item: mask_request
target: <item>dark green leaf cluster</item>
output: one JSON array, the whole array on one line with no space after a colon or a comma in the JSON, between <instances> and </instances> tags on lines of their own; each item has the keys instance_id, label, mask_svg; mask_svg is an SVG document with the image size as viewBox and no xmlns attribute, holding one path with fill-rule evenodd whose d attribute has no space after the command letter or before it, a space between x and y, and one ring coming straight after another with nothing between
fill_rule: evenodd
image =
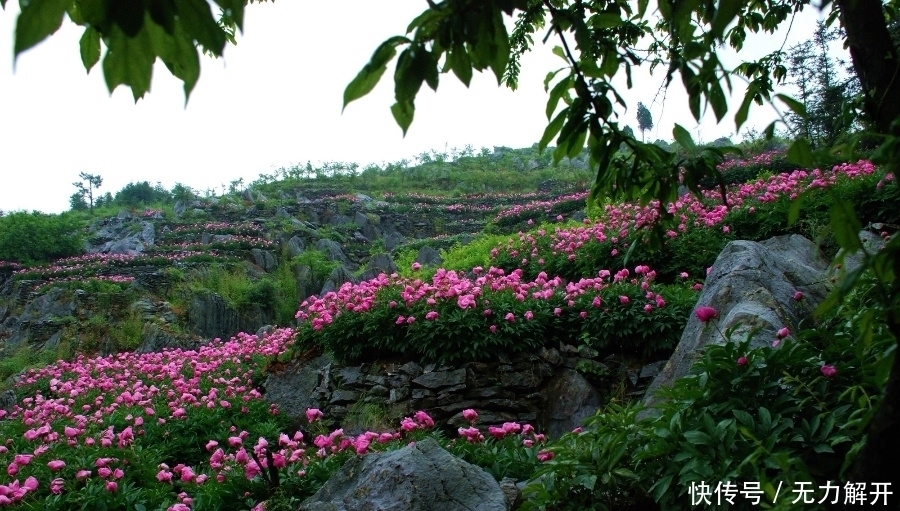
<instances>
[{"instance_id":1,"label":"dark green leaf cluster","mask_svg":"<svg viewBox=\"0 0 900 511\"><path fill-rule=\"evenodd\" d=\"M66 16L78 25L85 27L80 43L80 53L83 64L88 71L101 60L101 43L107 50L102 60L103 73L110 93L120 85L129 86L136 101L150 89L153 63L160 58L173 75L184 82L185 95L189 96L200 75L199 50L220 57L227 42L234 42L234 31L242 26L246 0L214 0L221 11L217 19L206 0L167 0L128 2L109 2L102 0L86 0L75 2L63 0L41 0L21 3L21 13L17 21L14 51L17 56L40 42L57 30Z\"/></svg>"}]
</instances>

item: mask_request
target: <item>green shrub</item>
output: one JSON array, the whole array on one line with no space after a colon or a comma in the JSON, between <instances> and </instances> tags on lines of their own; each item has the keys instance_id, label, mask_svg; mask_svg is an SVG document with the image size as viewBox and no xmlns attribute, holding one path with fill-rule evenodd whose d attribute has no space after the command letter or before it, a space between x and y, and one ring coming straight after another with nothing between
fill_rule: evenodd
<instances>
[{"instance_id":1,"label":"green shrub","mask_svg":"<svg viewBox=\"0 0 900 511\"><path fill-rule=\"evenodd\" d=\"M31 264L51 261L57 259L78 255L84 252L84 226L76 214L66 213L55 215L35 211L30 213L24 212L12 212L0 218L0 260L12 261Z\"/></svg>"},{"instance_id":2,"label":"green shrub","mask_svg":"<svg viewBox=\"0 0 900 511\"><path fill-rule=\"evenodd\" d=\"M841 480L865 440L864 432L876 409L892 363L894 341L884 323L884 314L871 295L873 286L858 291L818 327L806 329L781 341L780 348L751 348L748 339L707 346L688 376L677 380L671 388L661 390L655 415L639 419L640 406L612 406L587 420L583 433L567 434L552 448L557 457L536 472L526 491L529 498L523 509L648 509L654 502L663 509L689 509L691 485L704 482L714 488L718 482L733 482L741 489L746 482L759 482L765 492L761 501L778 509L792 509L795 491L804 481L817 490L827 482ZM871 326L869 342L860 343L858 335L866 325ZM756 508L739 496L735 509ZM782 486L779 499L773 502L776 487ZM838 370L836 374L824 371L825 366Z\"/></svg>"}]
</instances>

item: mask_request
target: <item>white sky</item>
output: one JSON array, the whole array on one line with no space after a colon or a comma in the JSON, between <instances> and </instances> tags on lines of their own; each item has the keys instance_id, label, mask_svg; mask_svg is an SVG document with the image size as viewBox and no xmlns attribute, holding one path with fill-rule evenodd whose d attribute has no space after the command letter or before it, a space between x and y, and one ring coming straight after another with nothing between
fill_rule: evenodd
<instances>
[{"instance_id":1,"label":"white sky","mask_svg":"<svg viewBox=\"0 0 900 511\"><path fill-rule=\"evenodd\" d=\"M404 32L407 24L427 6L422 0L396 0L390 3L367 0L344 0L338 3L303 0L285 0L247 7L243 37L218 60L202 57L201 77L185 108L182 86L159 62L155 68L151 91L135 105L129 88L119 87L111 97L107 92L99 62L88 76L80 61L78 43L82 29L67 21L58 33L19 57L13 70L12 51L17 2L10 0L0 20L0 211L35 210L58 212L66 209L80 171L103 176L101 191L114 193L131 181L161 182L168 189L178 181L201 191L241 178L247 183L277 168L294 163L340 161L364 164L396 161L434 150L495 146L526 147L538 141L545 127L543 78L563 62L550 53L555 41L525 56L518 92L498 87L492 73L476 75L468 91L451 75L443 75L437 95L424 85L417 98L415 119L405 139L391 116L393 62L377 90L341 111L343 90L384 39ZM656 126L647 139L670 139L673 122L679 122L706 142L735 132L731 116L717 126L711 113L700 127L692 119L679 83L673 83L665 102L652 103L663 78L635 75L635 90L619 90L631 107L622 119L636 130L636 102L641 101L649 106ZM787 46L811 37L815 13L809 8L802 22L795 22ZM746 125L762 129L775 116L770 107L758 107ZM785 35L764 37L758 51L770 51L781 45Z\"/></svg>"}]
</instances>

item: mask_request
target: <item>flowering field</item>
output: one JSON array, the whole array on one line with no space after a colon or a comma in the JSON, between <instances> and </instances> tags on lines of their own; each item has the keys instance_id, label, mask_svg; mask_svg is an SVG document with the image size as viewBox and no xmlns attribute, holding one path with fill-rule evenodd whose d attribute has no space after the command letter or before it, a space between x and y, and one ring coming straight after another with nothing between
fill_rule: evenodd
<instances>
[{"instance_id":1,"label":"flowering field","mask_svg":"<svg viewBox=\"0 0 900 511\"><path fill-rule=\"evenodd\" d=\"M298 327L278 329L263 338L242 333L227 341L214 340L199 349L79 357L22 373L13 386L19 402L10 412L0 411L0 469L0 506L54 510L261 509L294 504L313 493L349 457L403 446L428 434L437 437L450 451L501 478L532 479L533 501L592 506L612 498L653 497L657 501L673 500L675 486L696 475L768 478L794 470L813 479L805 462L833 474L859 437L871 400L859 407L845 396L877 396L878 379L861 368L873 367L889 336L877 333L865 347L853 342L853 321L868 304L860 295L858 309L841 311L830 328L800 332L779 331L773 349L752 350L740 342L710 349L700 366L705 373L675 388L665 421L641 423L630 405L596 416L585 429L551 442L531 426L513 423L479 428L477 410L462 412L469 424L447 441L424 410L402 420L395 431L346 432L326 428L328 410L308 410L306 422L299 431L259 391L268 366L314 346L347 361L378 355L444 363L493 358L498 353L530 352L565 341L605 352L644 358L664 356L673 348L691 311L714 327L715 310L694 306L705 275L704 244L725 243L741 225L762 221L805 190L829 191L860 179L880 193L890 174L873 180L874 166L863 161L824 170L786 172L729 188L730 209L715 202L713 193L703 199L685 197L663 209L678 221L668 232L663 261L639 246L626 269L623 260L638 232L661 221L656 205L607 205L600 218L580 224L536 225L492 248L490 265L458 271L412 267L410 276L383 275L304 301L297 312ZM212 244L199 246L183 237L207 233L229 236L221 250L265 248L271 244L254 225L207 223L176 227L159 253L140 256L85 256L27 269L6 262L0 266L18 276L50 283L89 277L127 284L127 267L210 257ZM552 214L583 199L575 195L553 203L535 195L533 203L509 209L508 217L527 222L531 214ZM696 440L715 435L753 463L721 456ZM456 212L476 211L483 197L474 196ZM684 464L666 460L700 459L684 472ZM684 255L672 248L686 240ZM775 426L797 434L779 436ZM758 437L770 443L760 452Z\"/></svg>"},{"instance_id":2,"label":"flowering field","mask_svg":"<svg viewBox=\"0 0 900 511\"><path fill-rule=\"evenodd\" d=\"M146 354L123 353L105 357L79 357L25 373L16 384L16 392L23 397L11 413L0 411L0 435L7 440L0 446L0 462L7 472L0 485L0 506L18 506L24 509L257 509L279 489L297 498L308 496L350 455L400 447L428 432L435 424L424 411L401 421L398 430L347 435L340 429L330 431L320 426L321 410L308 410L309 429L291 432L275 407L264 400L255 386L266 362L281 355L294 341L295 331L282 328L263 338L242 334L225 342L217 340L195 351L172 350ZM537 462L553 456L540 448L545 439L530 426L511 423L482 431L474 425L478 412L467 410L465 416L473 425L459 432L468 444L491 445L504 439L509 450L522 451L516 458L527 460L526 476ZM455 448L477 459L479 446L456 445Z\"/></svg>"}]
</instances>

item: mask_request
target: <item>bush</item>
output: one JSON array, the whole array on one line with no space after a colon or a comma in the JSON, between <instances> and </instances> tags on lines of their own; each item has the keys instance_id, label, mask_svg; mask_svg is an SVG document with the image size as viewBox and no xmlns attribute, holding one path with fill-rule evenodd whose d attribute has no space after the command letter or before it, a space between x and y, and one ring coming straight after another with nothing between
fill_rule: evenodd
<instances>
[{"instance_id":1,"label":"bush","mask_svg":"<svg viewBox=\"0 0 900 511\"><path fill-rule=\"evenodd\" d=\"M640 419L641 406L612 406L587 421L583 432L566 435L552 448L557 457L536 473L525 492L531 497L523 509L648 509L654 500L663 510L689 508L691 485L732 482L740 489L746 482L758 482L765 492L761 499L779 509L791 509L800 483L811 483L817 502L827 481L839 481L865 440L864 431L878 405L892 363L894 340L884 324L885 313L872 298L872 285L859 290L817 328L806 329L781 341L779 348L751 348L749 340L730 340L722 345L708 345L688 376L677 380L671 388L662 390L655 414ZM858 343L859 328L871 325L871 343ZM740 495L736 509L756 508ZM776 487L783 483L779 500L772 503Z\"/></svg>"},{"instance_id":2,"label":"bush","mask_svg":"<svg viewBox=\"0 0 900 511\"><path fill-rule=\"evenodd\" d=\"M0 261L4 260L30 264L50 261L83 253L84 245L83 224L79 221L77 216L70 213L55 215L41 213L36 211L29 213L23 211L10 213L0 218Z\"/></svg>"}]
</instances>

